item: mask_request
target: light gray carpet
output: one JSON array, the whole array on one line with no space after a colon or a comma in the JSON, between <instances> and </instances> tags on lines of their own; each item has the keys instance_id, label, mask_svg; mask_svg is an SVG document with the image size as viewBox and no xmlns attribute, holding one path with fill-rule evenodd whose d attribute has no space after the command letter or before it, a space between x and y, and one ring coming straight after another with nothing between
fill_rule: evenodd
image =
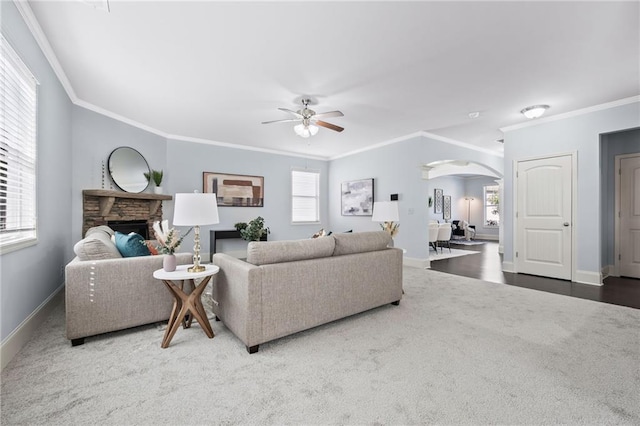
<instances>
[{"instance_id":1,"label":"light gray carpet","mask_svg":"<svg viewBox=\"0 0 640 426\"><path fill-rule=\"evenodd\" d=\"M198 326L178 331L169 348L160 349L163 332L158 325L88 339L85 345L73 348L64 338L63 306L59 307L34 337L5 369L1 377L1 425L32 424L175 424L532 424L640 424L640 310L611 305L419 269L404 268L405 295L398 307L389 305L263 345L258 353L250 356L239 341L219 322L212 322L216 337L210 341Z\"/></svg>"}]
</instances>

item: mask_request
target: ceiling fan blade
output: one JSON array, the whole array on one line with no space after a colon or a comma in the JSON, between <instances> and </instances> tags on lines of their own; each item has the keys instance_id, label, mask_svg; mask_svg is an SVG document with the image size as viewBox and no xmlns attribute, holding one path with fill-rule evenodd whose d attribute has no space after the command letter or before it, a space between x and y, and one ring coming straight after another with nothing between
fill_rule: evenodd
<instances>
[{"instance_id":1,"label":"ceiling fan blade","mask_svg":"<svg viewBox=\"0 0 640 426\"><path fill-rule=\"evenodd\" d=\"M335 110L337 111L332 111L321 113L316 113L314 116L314 118L324 118L337 117L341 117L345 115L340 111Z\"/></svg>"},{"instance_id":2,"label":"ceiling fan blade","mask_svg":"<svg viewBox=\"0 0 640 426\"><path fill-rule=\"evenodd\" d=\"M302 119L298 118L294 118L290 119L284 119L278 120L266 121L262 122L262 124L266 124L282 122L290 122L299 121Z\"/></svg>"},{"instance_id":3,"label":"ceiling fan blade","mask_svg":"<svg viewBox=\"0 0 640 426\"><path fill-rule=\"evenodd\" d=\"M279 110L291 113L295 115L296 117L303 118L303 116L299 113L296 111L291 110L286 108L278 108Z\"/></svg>"},{"instance_id":4,"label":"ceiling fan blade","mask_svg":"<svg viewBox=\"0 0 640 426\"><path fill-rule=\"evenodd\" d=\"M343 128L330 123L319 120L313 120L314 124L339 132L341 132L345 129Z\"/></svg>"}]
</instances>

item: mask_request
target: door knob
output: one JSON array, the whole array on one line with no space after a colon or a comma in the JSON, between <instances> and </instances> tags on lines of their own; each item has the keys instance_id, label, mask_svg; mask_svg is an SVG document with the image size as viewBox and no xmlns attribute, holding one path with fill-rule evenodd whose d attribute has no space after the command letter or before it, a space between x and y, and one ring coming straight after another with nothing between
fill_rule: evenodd
<instances>
[{"instance_id":1,"label":"door knob","mask_svg":"<svg viewBox=\"0 0 640 426\"><path fill-rule=\"evenodd\" d=\"M567 227L570 226L569 222L564 222L563 226Z\"/></svg>"}]
</instances>

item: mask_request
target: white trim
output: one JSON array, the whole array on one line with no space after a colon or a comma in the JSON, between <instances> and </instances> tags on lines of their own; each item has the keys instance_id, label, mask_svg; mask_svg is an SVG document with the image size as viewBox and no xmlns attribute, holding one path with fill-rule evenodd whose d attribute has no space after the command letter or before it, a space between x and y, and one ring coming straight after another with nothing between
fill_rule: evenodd
<instances>
[{"instance_id":1,"label":"white trim","mask_svg":"<svg viewBox=\"0 0 640 426\"><path fill-rule=\"evenodd\" d=\"M555 121L604 110L637 102L640 102L640 95L622 99L606 103L580 109L543 118L536 119L513 125L500 128L501 132L506 132L534 126Z\"/></svg>"},{"instance_id":2,"label":"white trim","mask_svg":"<svg viewBox=\"0 0 640 426\"><path fill-rule=\"evenodd\" d=\"M600 273L591 271L576 271L575 277L572 281L579 283L600 286L602 286L602 278Z\"/></svg>"},{"instance_id":3,"label":"white trim","mask_svg":"<svg viewBox=\"0 0 640 426\"><path fill-rule=\"evenodd\" d=\"M53 70L70 99L75 103L78 99L73 88L44 33L27 1L13 1L16 7L22 16L26 24Z\"/></svg>"},{"instance_id":4,"label":"white trim","mask_svg":"<svg viewBox=\"0 0 640 426\"><path fill-rule=\"evenodd\" d=\"M477 240L500 241L498 235L492 234L482 234L476 233L475 238Z\"/></svg>"},{"instance_id":5,"label":"white trim","mask_svg":"<svg viewBox=\"0 0 640 426\"><path fill-rule=\"evenodd\" d=\"M481 152L503 158L504 157L504 153L483 148L463 142L437 135L424 131L419 131L413 133L389 140L385 141L363 148L352 151L329 158L329 160L333 160L342 158L368 151L380 148L384 146L406 141L418 137L424 137L436 140L453 145L459 146L468 149Z\"/></svg>"},{"instance_id":6,"label":"white trim","mask_svg":"<svg viewBox=\"0 0 640 426\"><path fill-rule=\"evenodd\" d=\"M430 268L430 260L426 259L412 258L404 256L403 259L403 265L405 266L418 268L423 269Z\"/></svg>"},{"instance_id":7,"label":"white trim","mask_svg":"<svg viewBox=\"0 0 640 426\"><path fill-rule=\"evenodd\" d=\"M516 273L515 269L515 265L514 262L503 261L502 266L502 268L503 272L514 273Z\"/></svg>"},{"instance_id":8,"label":"white trim","mask_svg":"<svg viewBox=\"0 0 640 426\"><path fill-rule=\"evenodd\" d=\"M6 366L30 339L37 328L41 325L58 303L60 303L64 295L64 284L62 284L17 327L5 338L0 347L0 370L3 370Z\"/></svg>"},{"instance_id":9,"label":"white trim","mask_svg":"<svg viewBox=\"0 0 640 426\"><path fill-rule=\"evenodd\" d=\"M603 282L604 280L604 279L610 276L611 276L611 271L612 271L614 267L611 265L606 265L601 268L601 275Z\"/></svg>"}]
</instances>

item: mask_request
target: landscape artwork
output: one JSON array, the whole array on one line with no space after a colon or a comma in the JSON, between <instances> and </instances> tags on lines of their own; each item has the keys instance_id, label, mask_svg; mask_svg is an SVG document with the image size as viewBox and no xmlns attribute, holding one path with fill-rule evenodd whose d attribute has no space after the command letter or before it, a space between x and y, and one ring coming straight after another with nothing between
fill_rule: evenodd
<instances>
[{"instance_id":1,"label":"landscape artwork","mask_svg":"<svg viewBox=\"0 0 640 426\"><path fill-rule=\"evenodd\" d=\"M372 216L373 210L374 195L373 190L373 184L374 178L365 179L343 182L341 185L341 208L343 216Z\"/></svg>"},{"instance_id":2,"label":"landscape artwork","mask_svg":"<svg viewBox=\"0 0 640 426\"><path fill-rule=\"evenodd\" d=\"M243 175L227 174L211 172L203 172L203 193L215 193L218 207L264 207L264 177L260 176Z\"/></svg>"}]
</instances>

